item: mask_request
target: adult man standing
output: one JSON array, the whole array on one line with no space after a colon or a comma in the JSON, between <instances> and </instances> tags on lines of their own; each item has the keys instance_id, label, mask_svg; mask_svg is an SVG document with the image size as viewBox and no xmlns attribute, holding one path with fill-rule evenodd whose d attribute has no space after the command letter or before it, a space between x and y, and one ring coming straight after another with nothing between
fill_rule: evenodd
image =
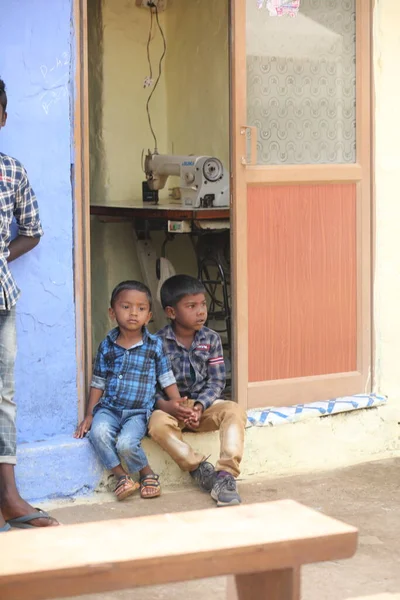
<instances>
[{"instance_id":1,"label":"adult man standing","mask_svg":"<svg viewBox=\"0 0 400 600\"><path fill-rule=\"evenodd\" d=\"M21 497L17 489L15 478L16 450L16 407L14 401L14 369L17 346L16 341L16 321L15 306L20 293L7 264L30 251L38 244L43 233L40 221L37 202L24 168L18 161L0 152L0 532L8 531L10 527L31 528L58 525L56 521L45 512L36 510ZM7 118L7 97L4 83L0 78L0 129L5 126ZM14 217L18 226L18 236L11 241L11 224Z\"/></svg>"}]
</instances>

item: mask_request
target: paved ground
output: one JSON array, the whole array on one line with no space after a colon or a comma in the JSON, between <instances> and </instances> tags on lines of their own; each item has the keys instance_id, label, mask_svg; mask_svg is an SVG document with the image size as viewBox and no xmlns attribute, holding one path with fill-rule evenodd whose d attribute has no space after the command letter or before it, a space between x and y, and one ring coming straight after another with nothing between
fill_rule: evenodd
<instances>
[{"instance_id":1,"label":"paved ground","mask_svg":"<svg viewBox=\"0 0 400 600\"><path fill-rule=\"evenodd\" d=\"M400 593L400 571L399 567L400 545L399 492L400 459L372 463L327 473L248 483L242 482L240 486L243 502L250 503L285 498L292 498L358 527L360 531L360 544L356 557L348 561L311 566L304 569L302 599L307 600L340 600L386 592ZM72 505L52 511L64 524L167 512L213 507L212 499L195 490L182 493L165 493L159 500L145 501L135 497L123 503L103 502L98 504ZM209 600L225 600L225 580L215 579L191 583L126 591L112 594L85 596L86 600Z\"/></svg>"}]
</instances>

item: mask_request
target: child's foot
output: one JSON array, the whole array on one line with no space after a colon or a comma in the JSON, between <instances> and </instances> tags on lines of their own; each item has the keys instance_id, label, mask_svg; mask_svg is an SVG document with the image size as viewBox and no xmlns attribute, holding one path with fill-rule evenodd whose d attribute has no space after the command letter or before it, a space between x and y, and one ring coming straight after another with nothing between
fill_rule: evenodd
<instances>
[{"instance_id":1,"label":"child's foot","mask_svg":"<svg viewBox=\"0 0 400 600\"><path fill-rule=\"evenodd\" d=\"M114 490L114 493L118 501L121 501L125 499L130 496L138 490L140 486L137 482L135 482L127 475L123 475L118 478L117 484Z\"/></svg>"},{"instance_id":2,"label":"child's foot","mask_svg":"<svg viewBox=\"0 0 400 600\"><path fill-rule=\"evenodd\" d=\"M214 480L211 492L211 496L217 503L218 507L237 505L241 503L241 499L236 486L236 480L231 474L224 471L217 471L214 476Z\"/></svg>"},{"instance_id":3,"label":"child's foot","mask_svg":"<svg viewBox=\"0 0 400 600\"><path fill-rule=\"evenodd\" d=\"M215 471L214 466L210 463L206 461L202 461L198 467L194 470L190 472L191 477L193 478L202 490L206 492L210 492L212 488L213 484L213 478Z\"/></svg>"},{"instance_id":4,"label":"child's foot","mask_svg":"<svg viewBox=\"0 0 400 600\"><path fill-rule=\"evenodd\" d=\"M158 497L161 495L161 487L159 481L159 476L153 473L144 476L140 479L140 483L141 497L147 499Z\"/></svg>"}]
</instances>

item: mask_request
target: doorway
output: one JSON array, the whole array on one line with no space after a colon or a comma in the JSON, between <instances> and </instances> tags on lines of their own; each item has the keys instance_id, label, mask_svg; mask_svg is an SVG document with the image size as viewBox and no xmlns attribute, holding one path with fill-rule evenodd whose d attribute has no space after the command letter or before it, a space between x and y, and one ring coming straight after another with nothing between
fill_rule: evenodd
<instances>
[{"instance_id":1,"label":"doorway","mask_svg":"<svg viewBox=\"0 0 400 600\"><path fill-rule=\"evenodd\" d=\"M152 108L157 138L169 154L204 153L220 158L232 177L229 225L232 236L230 281L231 287L234 398L249 408L303 403L366 392L370 389L371 355L371 2L359 0L337 3L330 0L302 0L299 16L291 19L271 17L257 7L257 0L192 0L169 0L166 11L158 15L166 32L167 50L163 83ZM91 163L87 145L77 147L75 190L84 201L77 209L77 285L78 331L87 331L78 342L78 357L83 357L86 375L80 378L87 383L91 367L91 339L96 343L108 323L93 315L105 315L112 280L140 274L131 219L111 211L117 204L122 212L133 198L140 199L143 176L138 158L149 139L143 83L149 72L146 52L150 14L131 2L113 2L108 29L110 51L100 71L96 56L106 56L100 32L109 2L76 1L75 21L81 33L77 41L81 67L78 78L76 141L88 140L91 130ZM178 234L165 244L165 228L150 233L156 257L166 255L177 268L195 274L198 264L190 236ZM93 86L96 103L90 110L83 91ZM93 215L93 206L108 206L108 215ZM95 271L106 273L107 291ZM137 27L138 37L129 40L131 27ZM135 74L138 93L134 93L131 73ZM91 228L91 251L85 246ZM168 190L164 190L159 202L167 201ZM115 151L104 151L112 139ZM98 124L108 118L105 132ZM108 168L99 166L108 155ZM83 276L91 271L92 285ZM153 47L156 58L163 46ZM138 139L137 131L145 132L145 139ZM117 110L122 96L125 109ZM103 255L96 254L99 248L108 249ZM136 109L142 112L138 123ZM130 18L123 11L132 10Z\"/></svg>"},{"instance_id":2,"label":"doorway","mask_svg":"<svg viewBox=\"0 0 400 600\"><path fill-rule=\"evenodd\" d=\"M168 322L158 300L159 283L170 273L185 273L201 279L205 285L209 312L208 326L221 334L227 370L227 396L231 394L231 317L229 147L229 0L203 0L199 2L172 0L153 10L125 0L87 0L88 111L90 203L90 312L88 316L92 350L88 360L88 368L99 344L111 327L108 315L109 299L115 284L127 279L141 280L148 285L153 295L153 321L148 327L153 334ZM164 167L171 168L170 175L155 198L147 188L143 189L145 156L149 153ZM182 180L186 175L187 165L199 157L207 157L196 162L196 171L201 171L203 190L188 200ZM222 169L221 186L211 181L217 169ZM210 28L209 14L213 14L214 26Z\"/></svg>"}]
</instances>

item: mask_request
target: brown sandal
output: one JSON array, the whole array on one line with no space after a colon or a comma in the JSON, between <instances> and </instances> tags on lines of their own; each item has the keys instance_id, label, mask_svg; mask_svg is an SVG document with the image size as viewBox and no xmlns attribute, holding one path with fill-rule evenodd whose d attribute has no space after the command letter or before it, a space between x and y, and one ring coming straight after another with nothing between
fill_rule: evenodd
<instances>
[{"instance_id":1,"label":"brown sandal","mask_svg":"<svg viewBox=\"0 0 400 600\"><path fill-rule=\"evenodd\" d=\"M159 497L161 494L161 487L159 481L159 476L155 474L150 474L145 476L140 479L140 485L141 497L144 499L149 499ZM144 494L144 490L147 490L149 493Z\"/></svg>"},{"instance_id":2,"label":"brown sandal","mask_svg":"<svg viewBox=\"0 0 400 600\"><path fill-rule=\"evenodd\" d=\"M125 499L130 496L141 487L139 483L135 482L127 475L124 475L118 478L117 484L114 490L114 493L118 501L121 501Z\"/></svg>"}]
</instances>

